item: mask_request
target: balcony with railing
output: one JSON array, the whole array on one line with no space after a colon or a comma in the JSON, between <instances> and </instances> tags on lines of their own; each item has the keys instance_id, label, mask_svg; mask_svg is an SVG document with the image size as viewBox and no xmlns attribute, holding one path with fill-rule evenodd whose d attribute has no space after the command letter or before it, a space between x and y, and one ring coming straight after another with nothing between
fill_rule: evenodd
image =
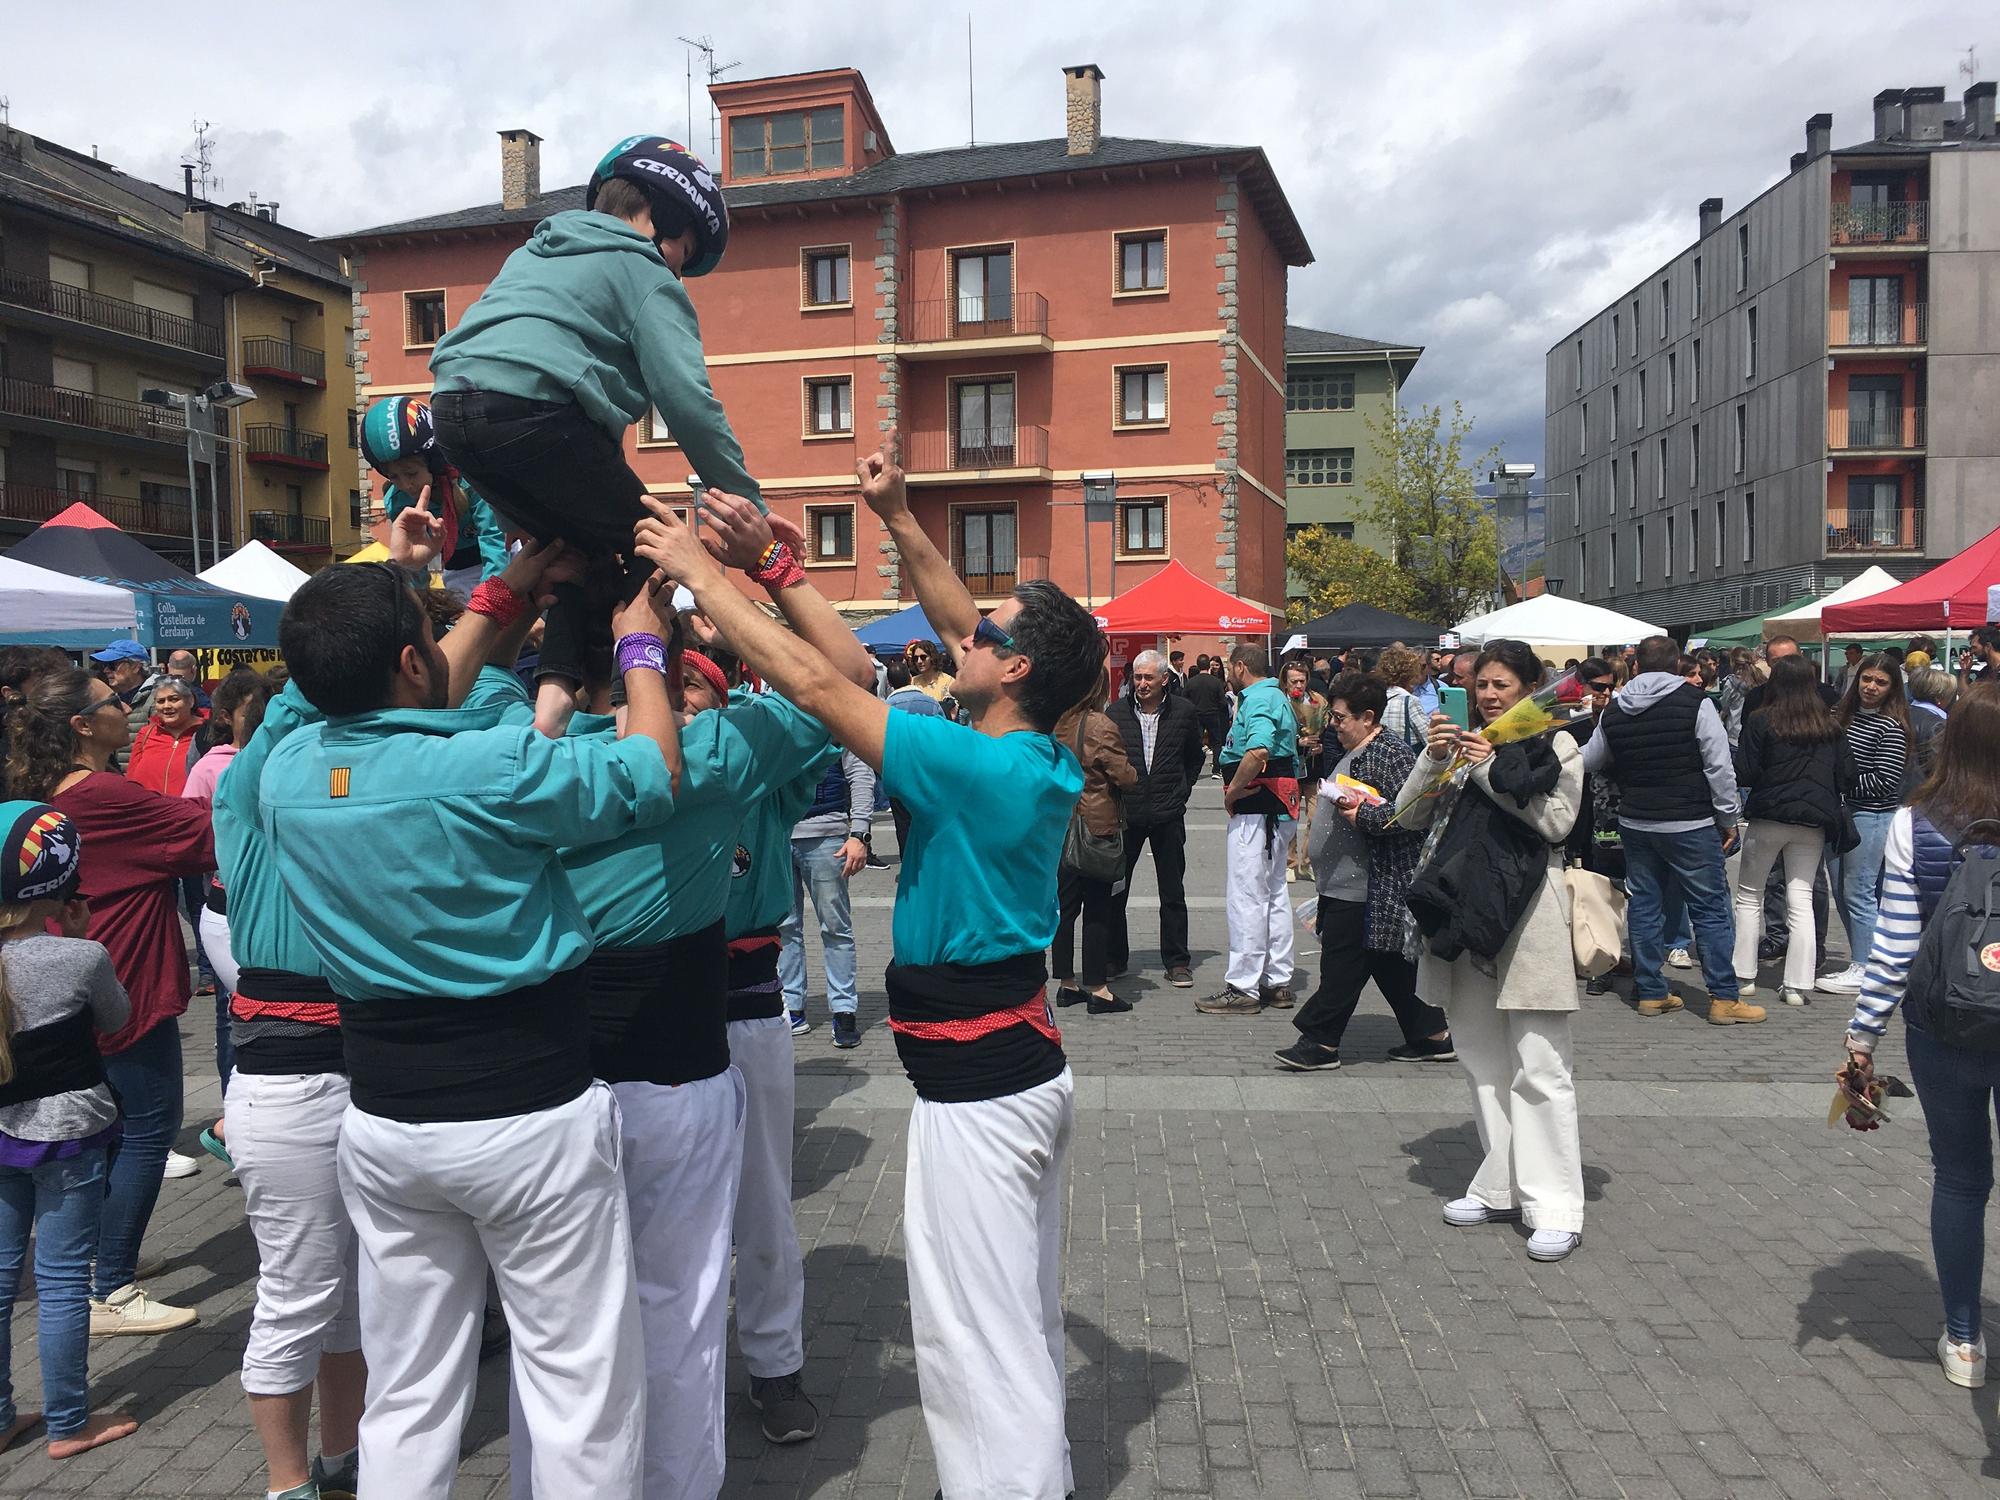
<instances>
[{"instance_id":1,"label":"balcony with railing","mask_svg":"<svg viewBox=\"0 0 2000 1500\"><path fill-rule=\"evenodd\" d=\"M39 525L80 500L126 532L171 536L185 541L190 530L189 493L185 486L146 486L140 497L118 496L0 480L0 519Z\"/></svg>"},{"instance_id":2,"label":"balcony with railing","mask_svg":"<svg viewBox=\"0 0 2000 1500\"><path fill-rule=\"evenodd\" d=\"M1017 423L1007 430L986 429L969 435L966 431L920 430L908 435L903 456L908 481L917 484L960 483L988 483L1048 477L1048 428L1036 425Z\"/></svg>"},{"instance_id":3,"label":"balcony with railing","mask_svg":"<svg viewBox=\"0 0 2000 1500\"><path fill-rule=\"evenodd\" d=\"M34 312L161 345L188 350L220 361L224 345L222 328L62 283L9 271L0 271L0 301Z\"/></svg>"},{"instance_id":4,"label":"balcony with railing","mask_svg":"<svg viewBox=\"0 0 2000 1500\"><path fill-rule=\"evenodd\" d=\"M1828 420L1828 449L1840 452L1874 451L1879 452L1907 452L1921 449L1925 446L1926 407L1918 405L1898 408L1878 409L1831 409Z\"/></svg>"},{"instance_id":5,"label":"balcony with railing","mask_svg":"<svg viewBox=\"0 0 2000 1500\"><path fill-rule=\"evenodd\" d=\"M250 336L243 339L243 372L245 376L257 376L315 387L326 386L324 351L280 338L267 336Z\"/></svg>"},{"instance_id":6,"label":"balcony with railing","mask_svg":"<svg viewBox=\"0 0 2000 1500\"><path fill-rule=\"evenodd\" d=\"M1828 342L1832 349L1893 347L1902 348L1921 348L1927 343L1927 303L1919 300L1904 303L1900 307L1864 306L1858 308L1838 307L1830 308Z\"/></svg>"},{"instance_id":7,"label":"balcony with railing","mask_svg":"<svg viewBox=\"0 0 2000 1500\"><path fill-rule=\"evenodd\" d=\"M1040 293L1015 291L1007 294L922 300L901 306L896 352L904 358L948 358L976 349L983 352L1051 352L1048 300Z\"/></svg>"},{"instance_id":8,"label":"balcony with railing","mask_svg":"<svg viewBox=\"0 0 2000 1500\"><path fill-rule=\"evenodd\" d=\"M330 524L327 518L280 511L259 510L249 513L250 533L254 539L281 550L327 549L330 545Z\"/></svg>"},{"instance_id":9,"label":"balcony with railing","mask_svg":"<svg viewBox=\"0 0 2000 1500\"><path fill-rule=\"evenodd\" d=\"M247 456L251 461L324 471L328 469L328 440L325 434L277 424L254 424L246 427L244 439Z\"/></svg>"},{"instance_id":10,"label":"balcony with railing","mask_svg":"<svg viewBox=\"0 0 2000 1500\"><path fill-rule=\"evenodd\" d=\"M1928 243L1928 201L1918 200L1873 204L1834 203L1831 208L1829 238L1833 247L1920 246Z\"/></svg>"},{"instance_id":11,"label":"balcony with railing","mask_svg":"<svg viewBox=\"0 0 2000 1500\"><path fill-rule=\"evenodd\" d=\"M95 393L8 377L0 380L0 414L82 428L122 437L153 440L179 447L185 444L185 427L180 409L102 396Z\"/></svg>"},{"instance_id":12,"label":"balcony with railing","mask_svg":"<svg viewBox=\"0 0 2000 1500\"><path fill-rule=\"evenodd\" d=\"M1925 544L1924 507L1919 503L1914 505L1898 505L1862 509L1829 507L1826 518L1826 551L1828 555L1864 553L1922 552Z\"/></svg>"}]
</instances>

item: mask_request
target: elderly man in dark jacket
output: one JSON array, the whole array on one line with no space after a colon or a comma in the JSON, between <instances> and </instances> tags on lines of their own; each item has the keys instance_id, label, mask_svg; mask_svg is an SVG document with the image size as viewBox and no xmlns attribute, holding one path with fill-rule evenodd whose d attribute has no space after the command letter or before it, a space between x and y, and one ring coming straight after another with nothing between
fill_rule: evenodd
<instances>
[{"instance_id":1,"label":"elderly man in dark jacket","mask_svg":"<svg viewBox=\"0 0 2000 1500\"><path fill-rule=\"evenodd\" d=\"M1128 759L1140 772L1138 782L1125 793L1125 879L1113 897L1108 946L1109 973L1116 978L1130 964L1126 904L1132 875L1144 846L1150 841L1161 904L1161 952L1169 984L1185 989L1193 985L1185 893L1185 814L1192 786L1200 777L1204 761L1202 722L1187 695L1168 693L1169 667L1158 651L1144 651L1134 658L1131 671L1132 695L1121 698L1106 711L1123 738Z\"/></svg>"}]
</instances>

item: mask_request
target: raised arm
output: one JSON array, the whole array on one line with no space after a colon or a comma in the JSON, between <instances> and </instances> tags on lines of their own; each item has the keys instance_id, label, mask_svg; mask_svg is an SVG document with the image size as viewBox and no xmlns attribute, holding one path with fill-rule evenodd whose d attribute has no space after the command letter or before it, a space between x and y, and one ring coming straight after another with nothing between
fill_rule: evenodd
<instances>
[{"instance_id":1,"label":"raised arm","mask_svg":"<svg viewBox=\"0 0 2000 1500\"><path fill-rule=\"evenodd\" d=\"M511 666L518 658L538 612L553 600L552 585L581 577L583 558L558 542L539 544L529 539L496 577L484 581L475 592L475 602L438 645L449 665L448 705L457 707L469 693L481 669L488 664ZM489 605L479 591L496 587L502 598Z\"/></svg>"},{"instance_id":2,"label":"raised arm","mask_svg":"<svg viewBox=\"0 0 2000 1500\"><path fill-rule=\"evenodd\" d=\"M765 585L772 600L796 636L821 653L841 676L872 691L874 680L873 659L852 630L827 600L800 574L792 582ZM776 540L791 548L795 559L803 560L805 545L803 534L785 518L761 512L749 501L711 488L704 499L704 517L713 530L724 562L748 573L757 568L768 547Z\"/></svg>"},{"instance_id":3,"label":"raised arm","mask_svg":"<svg viewBox=\"0 0 2000 1500\"><path fill-rule=\"evenodd\" d=\"M950 652L955 667L964 641L972 634L982 616L969 591L909 511L904 475L897 461L897 442L893 436L885 448L863 459L856 467L863 499L889 532L927 618L938 631L941 645Z\"/></svg>"}]
</instances>

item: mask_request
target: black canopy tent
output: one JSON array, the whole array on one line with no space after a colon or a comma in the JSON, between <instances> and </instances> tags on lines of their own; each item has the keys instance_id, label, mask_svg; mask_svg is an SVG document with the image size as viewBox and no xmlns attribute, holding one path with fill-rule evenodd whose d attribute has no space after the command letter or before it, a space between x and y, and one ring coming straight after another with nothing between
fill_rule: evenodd
<instances>
[{"instance_id":1,"label":"black canopy tent","mask_svg":"<svg viewBox=\"0 0 2000 1500\"><path fill-rule=\"evenodd\" d=\"M1398 642L1419 649L1432 645L1440 632L1439 627L1360 603L1354 603L1303 624L1285 628L1278 633L1283 640L1303 634L1308 648L1350 647L1381 648Z\"/></svg>"}]
</instances>

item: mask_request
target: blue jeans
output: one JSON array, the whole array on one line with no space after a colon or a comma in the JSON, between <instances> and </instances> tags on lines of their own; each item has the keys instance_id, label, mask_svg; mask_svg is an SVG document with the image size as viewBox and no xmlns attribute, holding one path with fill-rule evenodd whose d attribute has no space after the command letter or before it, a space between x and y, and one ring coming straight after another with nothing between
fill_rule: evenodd
<instances>
[{"instance_id":1,"label":"blue jeans","mask_svg":"<svg viewBox=\"0 0 2000 1500\"><path fill-rule=\"evenodd\" d=\"M162 1020L126 1050L103 1058L108 1080L118 1094L124 1118L123 1140L109 1172L97 1247L93 1295L101 1300L134 1280L140 1244L161 1189L166 1152L182 1125L183 1096L182 1053L177 1017Z\"/></svg>"},{"instance_id":2,"label":"blue jeans","mask_svg":"<svg viewBox=\"0 0 2000 1500\"><path fill-rule=\"evenodd\" d=\"M1924 1109L1934 1168L1931 1232L1947 1331L1955 1342L1973 1342L1980 1334L1985 1210L1994 1182L1993 1149L1996 1089L2000 1089L2000 1054L1971 1051L1941 1042L1912 1025L1905 1032L1912 1082Z\"/></svg>"},{"instance_id":3,"label":"blue jeans","mask_svg":"<svg viewBox=\"0 0 2000 1500\"><path fill-rule=\"evenodd\" d=\"M1741 991L1733 966L1734 926L1719 831L1712 826L1679 833L1652 832L1621 826L1621 835L1626 862L1629 900L1628 919L1635 974L1634 995L1637 1000L1662 999L1669 993L1662 971L1665 953L1666 905L1670 890L1683 902L1699 945L1699 956L1710 996L1735 1001Z\"/></svg>"},{"instance_id":4,"label":"blue jeans","mask_svg":"<svg viewBox=\"0 0 2000 1500\"><path fill-rule=\"evenodd\" d=\"M0 1330L10 1326L32 1228L34 1232L39 1354L47 1435L52 1439L73 1435L84 1426L88 1412L87 1365L90 1264L104 1201L107 1150L101 1146L34 1168L0 1167ZM11 1375L11 1340L0 1339L0 1428L12 1423L17 1413Z\"/></svg>"},{"instance_id":5,"label":"blue jeans","mask_svg":"<svg viewBox=\"0 0 2000 1500\"><path fill-rule=\"evenodd\" d=\"M859 1009L856 982L857 962L847 878L841 872L840 851L847 837L844 833L791 840L793 874L791 911L780 925L779 975L788 1009L796 1014L805 1010L807 977L803 941L804 892L809 891L821 934L830 1012L853 1015Z\"/></svg>"},{"instance_id":6,"label":"blue jeans","mask_svg":"<svg viewBox=\"0 0 2000 1500\"><path fill-rule=\"evenodd\" d=\"M1866 965L1876 928L1885 843L1894 811L1856 810L1851 814L1860 839L1856 848L1838 857L1835 888L1841 918L1848 934L1851 963Z\"/></svg>"}]
</instances>

